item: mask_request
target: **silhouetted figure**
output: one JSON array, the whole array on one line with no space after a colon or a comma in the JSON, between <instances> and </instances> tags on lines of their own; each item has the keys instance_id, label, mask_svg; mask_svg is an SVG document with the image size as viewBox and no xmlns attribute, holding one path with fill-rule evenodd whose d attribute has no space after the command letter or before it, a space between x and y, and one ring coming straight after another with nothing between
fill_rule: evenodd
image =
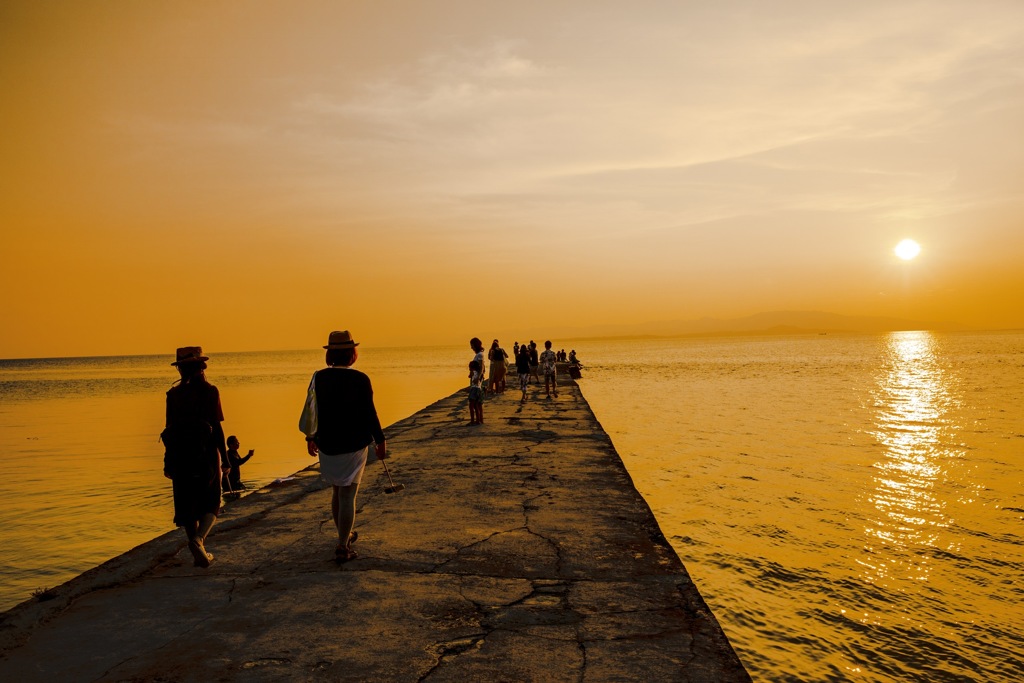
<instances>
[{"instance_id":1,"label":"silhouetted figure","mask_svg":"<svg viewBox=\"0 0 1024 683\"><path fill-rule=\"evenodd\" d=\"M333 486L331 509L338 535L338 544L335 550L335 561L344 562L358 557L352 546L358 535L354 530L357 491L372 447L378 460L387 458L385 437L374 405L372 385L368 376L351 367L358 359L357 346L348 330L330 332L325 356L326 368L314 372L307 394L307 402L300 420L300 430L306 434L307 450L310 456L319 456L321 477Z\"/></svg>"},{"instance_id":2,"label":"silhouetted figure","mask_svg":"<svg viewBox=\"0 0 1024 683\"><path fill-rule=\"evenodd\" d=\"M519 352L515 358L520 388L522 393L521 399L521 403L525 403L527 396L527 387L529 382L530 372L530 356L528 347L524 345L519 348Z\"/></svg>"},{"instance_id":3,"label":"silhouetted figure","mask_svg":"<svg viewBox=\"0 0 1024 683\"><path fill-rule=\"evenodd\" d=\"M539 359L536 344L532 339L529 344L528 350L530 361L530 374L531 378L536 378L539 383L540 379L538 372L539 370Z\"/></svg>"},{"instance_id":4,"label":"silhouetted figure","mask_svg":"<svg viewBox=\"0 0 1024 683\"><path fill-rule=\"evenodd\" d=\"M165 445L164 475L172 480L174 511L174 523L185 530L195 566L208 568L215 557L205 549L205 540L215 523L221 504L221 464L226 448L221 422L224 418L217 388L207 381L204 374L208 357L204 356L200 346L178 348L173 366L177 367L181 379L166 394L166 425L161 437Z\"/></svg>"},{"instance_id":5,"label":"silhouetted figure","mask_svg":"<svg viewBox=\"0 0 1024 683\"><path fill-rule=\"evenodd\" d=\"M470 425L477 425L483 423L482 405L484 392L481 366L479 361L475 359L469 362L470 382L468 399L470 414Z\"/></svg>"},{"instance_id":6,"label":"silhouetted figure","mask_svg":"<svg viewBox=\"0 0 1024 683\"><path fill-rule=\"evenodd\" d=\"M549 340L545 342L545 351L540 354L539 360L544 376L544 380L547 397L558 397L556 378L556 363L557 361L555 352L551 350L552 342Z\"/></svg>"},{"instance_id":7,"label":"silhouetted figure","mask_svg":"<svg viewBox=\"0 0 1024 683\"><path fill-rule=\"evenodd\" d=\"M483 375L485 368L485 357L484 348L482 342L479 338L475 337L469 341L472 350L475 354L473 360L479 360L481 372L481 382L483 382Z\"/></svg>"},{"instance_id":8,"label":"silhouetted figure","mask_svg":"<svg viewBox=\"0 0 1024 683\"><path fill-rule=\"evenodd\" d=\"M569 360L569 375L573 380L582 378L580 369L582 366L577 357L574 349L570 351L568 358Z\"/></svg>"},{"instance_id":9,"label":"silhouetted figure","mask_svg":"<svg viewBox=\"0 0 1024 683\"><path fill-rule=\"evenodd\" d=\"M496 338L488 352L488 358L490 362L488 386L488 390L492 393L502 393L506 387L505 377L507 372L508 362L508 356L504 349L500 347L499 342Z\"/></svg>"},{"instance_id":10,"label":"silhouetted figure","mask_svg":"<svg viewBox=\"0 0 1024 683\"><path fill-rule=\"evenodd\" d=\"M222 488L224 492L238 492L248 487L240 481L240 467L248 461L254 454L254 450L250 449L246 456L240 456L239 451L240 443L236 436L232 435L227 438L227 450L224 463L221 464L224 471L222 479Z\"/></svg>"}]
</instances>

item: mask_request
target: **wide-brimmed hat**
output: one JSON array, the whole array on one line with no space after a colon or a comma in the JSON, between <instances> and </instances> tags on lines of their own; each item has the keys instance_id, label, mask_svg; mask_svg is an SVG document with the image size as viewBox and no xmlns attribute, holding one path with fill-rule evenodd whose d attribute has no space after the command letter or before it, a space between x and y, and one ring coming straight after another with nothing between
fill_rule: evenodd
<instances>
[{"instance_id":1,"label":"wide-brimmed hat","mask_svg":"<svg viewBox=\"0 0 1024 683\"><path fill-rule=\"evenodd\" d=\"M342 331L332 331L329 336L328 344L322 348L326 349L340 349L353 348L359 344L353 340L351 333L347 330Z\"/></svg>"},{"instance_id":2,"label":"wide-brimmed hat","mask_svg":"<svg viewBox=\"0 0 1024 683\"><path fill-rule=\"evenodd\" d=\"M176 361L170 365L175 366L186 363L207 361L209 358L203 355L202 346L179 347L176 352Z\"/></svg>"}]
</instances>

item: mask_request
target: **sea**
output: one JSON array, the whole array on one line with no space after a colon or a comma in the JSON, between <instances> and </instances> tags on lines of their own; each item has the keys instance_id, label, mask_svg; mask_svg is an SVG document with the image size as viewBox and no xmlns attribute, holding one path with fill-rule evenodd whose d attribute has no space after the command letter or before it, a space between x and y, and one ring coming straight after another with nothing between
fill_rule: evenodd
<instances>
[{"instance_id":1,"label":"sea","mask_svg":"<svg viewBox=\"0 0 1024 683\"><path fill-rule=\"evenodd\" d=\"M1024 666L1024 333L902 333L851 335L555 340L555 348L575 349L584 365L581 389L643 495L754 681L1020 681ZM177 376L167 356L0 360L0 609L6 609L172 528L169 486L161 473L164 394ZM221 391L226 430L256 454L242 469L244 481L257 488L312 464L296 425L312 371L322 366L322 350L285 352L212 353L207 376ZM416 348L362 348L357 366L372 378L382 423L391 424L464 386L469 345Z\"/></svg>"}]
</instances>

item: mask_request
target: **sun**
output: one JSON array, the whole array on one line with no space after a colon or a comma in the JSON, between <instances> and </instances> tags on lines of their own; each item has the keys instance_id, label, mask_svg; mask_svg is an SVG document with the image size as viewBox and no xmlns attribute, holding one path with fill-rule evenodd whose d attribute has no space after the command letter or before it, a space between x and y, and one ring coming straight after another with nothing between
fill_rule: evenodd
<instances>
[{"instance_id":1,"label":"sun","mask_svg":"<svg viewBox=\"0 0 1024 683\"><path fill-rule=\"evenodd\" d=\"M921 250L921 246L915 241L911 239L903 239L894 249L895 254L902 260L910 260L918 256Z\"/></svg>"}]
</instances>

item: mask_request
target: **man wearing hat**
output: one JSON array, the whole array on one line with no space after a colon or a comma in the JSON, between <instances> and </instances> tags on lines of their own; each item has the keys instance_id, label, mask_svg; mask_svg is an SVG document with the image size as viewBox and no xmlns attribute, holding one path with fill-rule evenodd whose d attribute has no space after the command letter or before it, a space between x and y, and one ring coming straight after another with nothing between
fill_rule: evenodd
<instances>
[{"instance_id":1,"label":"man wearing hat","mask_svg":"<svg viewBox=\"0 0 1024 683\"><path fill-rule=\"evenodd\" d=\"M221 423L224 419L218 389L206 380L204 372L208 358L199 346L179 347L173 365L179 370L180 378L167 393L166 412L166 427L161 436L165 444L164 475L172 480L175 524L185 530L196 567L208 568L215 557L205 549L205 541L216 520L221 505L221 461L227 450Z\"/></svg>"}]
</instances>

